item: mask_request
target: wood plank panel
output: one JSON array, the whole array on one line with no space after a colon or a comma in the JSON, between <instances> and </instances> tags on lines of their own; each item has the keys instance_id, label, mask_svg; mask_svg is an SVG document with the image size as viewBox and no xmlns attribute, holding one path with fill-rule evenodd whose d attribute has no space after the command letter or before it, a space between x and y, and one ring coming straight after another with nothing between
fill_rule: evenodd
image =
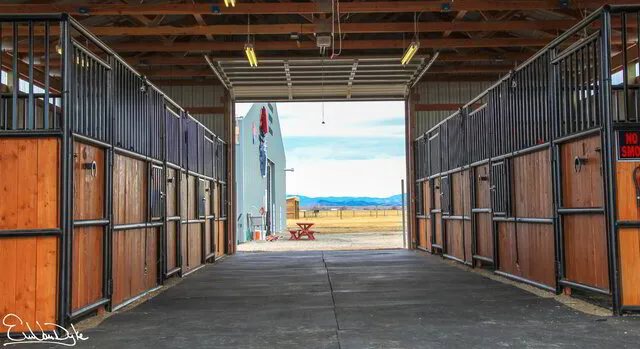
<instances>
[{"instance_id":1,"label":"wood plank panel","mask_svg":"<svg viewBox=\"0 0 640 349\"><path fill-rule=\"evenodd\" d=\"M171 168L166 168L167 184L167 193L166 197L167 213L168 216L178 216L177 208L178 196L177 197L178 191L178 180L176 170Z\"/></svg>"},{"instance_id":2,"label":"wood plank panel","mask_svg":"<svg viewBox=\"0 0 640 349\"><path fill-rule=\"evenodd\" d=\"M127 224L142 223L146 221L147 211L147 185L148 179L146 162L128 157L117 153L114 158L114 173L113 194L114 216L114 224Z\"/></svg>"},{"instance_id":3,"label":"wood plank panel","mask_svg":"<svg viewBox=\"0 0 640 349\"><path fill-rule=\"evenodd\" d=\"M509 223L501 222L497 224L499 236L499 270L537 282L551 287L555 287L554 237L552 225L542 224L537 224Z\"/></svg>"},{"instance_id":4,"label":"wood plank panel","mask_svg":"<svg viewBox=\"0 0 640 349\"><path fill-rule=\"evenodd\" d=\"M462 237L463 231L463 222L456 220L445 220L446 244L446 254L453 256L462 260L464 260L463 241Z\"/></svg>"},{"instance_id":5,"label":"wood plank panel","mask_svg":"<svg viewBox=\"0 0 640 349\"><path fill-rule=\"evenodd\" d=\"M619 229L618 235L619 241L620 274L621 284L622 304L626 306L640 306L640 229L632 228ZM630 221L640 221L640 209L635 195L636 191L635 177L633 173L636 167L640 166L640 162L623 162L621 161L617 163L616 174L617 205L618 219Z\"/></svg>"},{"instance_id":6,"label":"wood plank panel","mask_svg":"<svg viewBox=\"0 0 640 349\"><path fill-rule=\"evenodd\" d=\"M157 243L158 236L157 229L151 228L142 228L140 229L114 231L113 238L113 258L113 267L114 273L113 278L114 286L113 301L114 305L120 304L156 286L157 282Z\"/></svg>"},{"instance_id":7,"label":"wood plank panel","mask_svg":"<svg viewBox=\"0 0 640 349\"><path fill-rule=\"evenodd\" d=\"M206 256L214 252L213 248L215 236L214 237L213 230L214 225L211 219L206 219L204 225L205 242L204 251ZM212 193L211 187L211 183L209 180L200 182L205 186L205 201L204 208L205 216L213 216L213 206L211 193Z\"/></svg>"},{"instance_id":8,"label":"wood plank panel","mask_svg":"<svg viewBox=\"0 0 640 349\"><path fill-rule=\"evenodd\" d=\"M188 200L189 197L187 189L187 176L185 172L181 172L180 177L181 177L180 184L180 215L182 219L186 219L189 217L188 216L187 212L189 203Z\"/></svg>"},{"instance_id":9,"label":"wood plank panel","mask_svg":"<svg viewBox=\"0 0 640 349\"><path fill-rule=\"evenodd\" d=\"M74 209L73 216L75 220L88 219L99 219L104 217L104 199L105 172L104 153L103 149L75 141L74 148ZM85 164L89 166L94 162L96 163L96 172L85 168Z\"/></svg>"},{"instance_id":10,"label":"wood plank panel","mask_svg":"<svg viewBox=\"0 0 640 349\"><path fill-rule=\"evenodd\" d=\"M225 254L225 249L226 243L225 245L226 227L226 221L221 220L217 222L218 226L216 233L217 234L216 245L216 256L221 256Z\"/></svg>"},{"instance_id":11,"label":"wood plank panel","mask_svg":"<svg viewBox=\"0 0 640 349\"><path fill-rule=\"evenodd\" d=\"M178 222L173 221L171 222L167 222L166 245L167 270L170 271L178 266L177 253L177 228Z\"/></svg>"},{"instance_id":12,"label":"wood plank panel","mask_svg":"<svg viewBox=\"0 0 640 349\"><path fill-rule=\"evenodd\" d=\"M490 199L490 192L489 169L489 165L483 165L476 168L475 171L474 182L475 180L475 208L491 208Z\"/></svg>"},{"instance_id":13,"label":"wood plank panel","mask_svg":"<svg viewBox=\"0 0 640 349\"><path fill-rule=\"evenodd\" d=\"M619 234L620 247L619 252L621 263L621 283L622 305L627 306L640 306L640 229L620 229Z\"/></svg>"},{"instance_id":14,"label":"wood plank panel","mask_svg":"<svg viewBox=\"0 0 640 349\"><path fill-rule=\"evenodd\" d=\"M443 245L444 241L444 236L442 226L442 215L441 213L437 213L433 215L433 216L435 228L435 242L436 244L444 247Z\"/></svg>"},{"instance_id":15,"label":"wood plank panel","mask_svg":"<svg viewBox=\"0 0 640 349\"><path fill-rule=\"evenodd\" d=\"M428 245L427 241L426 224L427 220L423 218L418 218L418 246L426 250Z\"/></svg>"},{"instance_id":16,"label":"wood plank panel","mask_svg":"<svg viewBox=\"0 0 640 349\"><path fill-rule=\"evenodd\" d=\"M426 180L423 183L423 199L424 211L426 216L429 216L431 208L430 202L429 197L430 199L430 191L429 193L430 187L429 182L430 181Z\"/></svg>"},{"instance_id":17,"label":"wood plank panel","mask_svg":"<svg viewBox=\"0 0 640 349\"><path fill-rule=\"evenodd\" d=\"M546 149L541 151L536 152L516 157L512 160L513 166L513 180L514 208L516 217L551 218L553 214L552 211L552 199L550 151Z\"/></svg>"},{"instance_id":18,"label":"wood plank panel","mask_svg":"<svg viewBox=\"0 0 640 349\"><path fill-rule=\"evenodd\" d=\"M73 240L72 289L72 310L77 310L83 307L94 303L103 298L103 245L104 229L100 226L95 227L79 227L74 229Z\"/></svg>"},{"instance_id":19,"label":"wood plank panel","mask_svg":"<svg viewBox=\"0 0 640 349\"><path fill-rule=\"evenodd\" d=\"M602 170L601 145L600 136L595 136L564 144L560 148L560 155L562 178L562 193L563 207L573 208L588 207L603 207L604 203ZM575 163L576 156L585 159L586 163L580 168L576 168Z\"/></svg>"},{"instance_id":20,"label":"wood plank panel","mask_svg":"<svg viewBox=\"0 0 640 349\"><path fill-rule=\"evenodd\" d=\"M16 138L0 139L0 177L2 181L0 188L0 229L4 230L13 229L36 229L55 228L59 227L58 195L59 189L59 141L54 138L30 139Z\"/></svg>"},{"instance_id":21,"label":"wood plank panel","mask_svg":"<svg viewBox=\"0 0 640 349\"><path fill-rule=\"evenodd\" d=\"M470 220L467 220L463 221L463 232L464 242L463 240L464 248L464 260L467 262L471 263L473 254L472 247L472 235L471 222Z\"/></svg>"},{"instance_id":22,"label":"wood plank panel","mask_svg":"<svg viewBox=\"0 0 640 349\"><path fill-rule=\"evenodd\" d=\"M477 213L476 216L475 230L476 238L476 254L484 257L493 259L493 245L492 222L491 213Z\"/></svg>"},{"instance_id":23,"label":"wood plank panel","mask_svg":"<svg viewBox=\"0 0 640 349\"><path fill-rule=\"evenodd\" d=\"M52 330L54 326L44 326L46 322L55 323L57 318L58 262L58 238L53 236L41 236L39 237L16 237L0 239L0 262L3 272L0 281L0 318L4 319L7 314L16 314L25 322L21 325L17 322L10 322L18 326L12 328L15 332L28 330L27 323L33 328L37 328L36 321L43 325L43 330Z\"/></svg>"},{"instance_id":24,"label":"wood plank panel","mask_svg":"<svg viewBox=\"0 0 640 349\"><path fill-rule=\"evenodd\" d=\"M187 177L187 184L188 196L187 203L188 201L187 215L188 219L198 219L197 205L198 195L196 189L196 185L198 178L189 174Z\"/></svg>"},{"instance_id":25,"label":"wood plank panel","mask_svg":"<svg viewBox=\"0 0 640 349\"><path fill-rule=\"evenodd\" d=\"M609 278L608 265L607 242L604 215L569 215L563 217L565 269L565 276L568 280L607 290L609 289Z\"/></svg>"}]
</instances>

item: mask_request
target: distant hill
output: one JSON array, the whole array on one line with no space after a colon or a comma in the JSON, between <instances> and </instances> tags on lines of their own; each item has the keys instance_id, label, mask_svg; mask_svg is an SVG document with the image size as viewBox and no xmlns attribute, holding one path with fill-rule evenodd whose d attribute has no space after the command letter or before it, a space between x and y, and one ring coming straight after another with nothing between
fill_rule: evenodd
<instances>
[{"instance_id":1,"label":"distant hill","mask_svg":"<svg viewBox=\"0 0 640 349\"><path fill-rule=\"evenodd\" d=\"M379 206L383 207L400 206L402 205L401 193L400 194L385 198L359 197L310 197L299 195L288 195L288 197L294 196L300 198L300 207L311 207L315 206L328 207L364 207Z\"/></svg>"}]
</instances>

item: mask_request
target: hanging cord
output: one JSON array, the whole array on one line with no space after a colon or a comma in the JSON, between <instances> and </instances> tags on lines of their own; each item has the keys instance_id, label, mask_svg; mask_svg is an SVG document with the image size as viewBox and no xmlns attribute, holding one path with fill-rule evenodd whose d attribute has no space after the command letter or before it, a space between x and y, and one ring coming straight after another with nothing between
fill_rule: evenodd
<instances>
[{"instance_id":1,"label":"hanging cord","mask_svg":"<svg viewBox=\"0 0 640 349\"><path fill-rule=\"evenodd\" d=\"M251 43L250 40L250 16L248 13L247 18L248 16L247 34L247 42L248 44Z\"/></svg>"},{"instance_id":2,"label":"hanging cord","mask_svg":"<svg viewBox=\"0 0 640 349\"><path fill-rule=\"evenodd\" d=\"M322 123L324 126L325 122L325 114L324 95L324 59L323 57L321 65L322 75L321 82L322 104L321 109L322 107L321 113L322 111Z\"/></svg>"},{"instance_id":3,"label":"hanging cord","mask_svg":"<svg viewBox=\"0 0 640 349\"><path fill-rule=\"evenodd\" d=\"M332 2L335 1L335 7L332 3L332 52L331 59L340 56L342 49L342 38L340 14L340 0L332 0ZM335 21L337 17L338 29L339 49L337 54L335 51Z\"/></svg>"}]
</instances>

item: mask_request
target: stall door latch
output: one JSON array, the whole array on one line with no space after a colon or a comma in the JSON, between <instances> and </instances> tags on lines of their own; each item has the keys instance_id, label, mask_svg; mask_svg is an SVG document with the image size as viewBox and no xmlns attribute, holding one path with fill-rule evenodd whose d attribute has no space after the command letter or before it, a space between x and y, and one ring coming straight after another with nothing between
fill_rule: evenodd
<instances>
[{"instance_id":1,"label":"stall door latch","mask_svg":"<svg viewBox=\"0 0 640 349\"><path fill-rule=\"evenodd\" d=\"M86 163L85 163L82 165L83 169L88 170L92 171L91 172L92 177L96 177L97 173L97 165L96 161L92 161L94 162Z\"/></svg>"},{"instance_id":2,"label":"stall door latch","mask_svg":"<svg viewBox=\"0 0 640 349\"><path fill-rule=\"evenodd\" d=\"M632 176L632 180L633 180L636 192L636 199L637 207L640 207L640 166L636 166L633 171Z\"/></svg>"}]
</instances>

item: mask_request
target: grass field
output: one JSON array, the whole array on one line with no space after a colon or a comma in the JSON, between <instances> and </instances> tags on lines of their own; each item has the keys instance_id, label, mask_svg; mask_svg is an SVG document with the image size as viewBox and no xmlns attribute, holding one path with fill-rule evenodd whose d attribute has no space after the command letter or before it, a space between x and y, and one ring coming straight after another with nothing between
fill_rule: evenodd
<instances>
[{"instance_id":1,"label":"grass field","mask_svg":"<svg viewBox=\"0 0 640 349\"><path fill-rule=\"evenodd\" d=\"M371 211L361 210L344 210L340 216L340 211L321 211L316 215L311 212L306 212L306 217L302 211L299 219L288 219L288 227L291 229L298 229L295 222L306 222L315 223L311 229L320 233L355 233L386 232L396 232L402 230L402 216L400 210Z\"/></svg>"}]
</instances>

